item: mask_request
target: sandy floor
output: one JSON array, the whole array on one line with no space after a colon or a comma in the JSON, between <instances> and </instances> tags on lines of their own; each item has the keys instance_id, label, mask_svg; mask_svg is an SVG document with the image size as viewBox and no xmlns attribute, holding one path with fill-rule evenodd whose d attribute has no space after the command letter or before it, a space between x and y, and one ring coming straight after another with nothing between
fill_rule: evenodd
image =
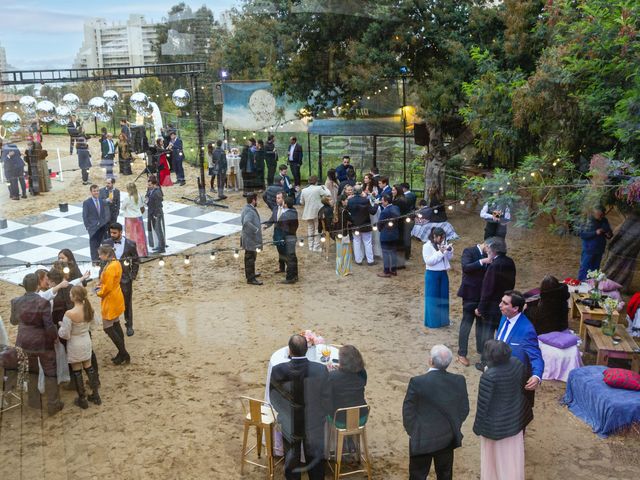
<instances>
[{"instance_id":1,"label":"sandy floor","mask_svg":"<svg viewBox=\"0 0 640 480\"><path fill-rule=\"evenodd\" d=\"M0 427L0 479L222 479L239 478L241 419L238 395L263 396L268 359L272 352L284 345L289 335L307 328L319 330L331 342L357 344L366 359L369 378L366 395L372 409L369 425L370 450L373 457L374 479L403 479L407 477L408 439L401 425L401 406L409 377L425 372L428 349L436 343L445 343L455 349L461 309L457 298L452 296L452 327L427 331L422 326L423 267L418 243L414 243L414 258L406 270L392 280L376 278L377 269L354 266L354 275L341 281L335 278L333 258L299 249L300 283L290 287L277 283L275 248L269 248L257 258L265 285L253 288L244 283L242 259L235 260L230 253L220 254L213 263L205 254L186 266L178 259L169 259L163 269L154 261L142 265L134 295L136 335L126 341L133 358L130 366L113 367L108 360L115 350L105 335L98 331L93 340L101 367L103 405L83 411L72 405L74 392L62 391L66 409L51 419L25 408L4 414ZM566 387L561 382L545 382L536 398L535 419L526 432L526 479L635 479L638 471L638 436L619 436L602 440L558 402ZM563 278L578 271L579 243L576 239L559 239L542 232L510 230L511 255L518 265L517 287L527 289L536 286L545 273L552 273ZM479 440L472 432L479 371L454 364L450 370L466 375L472 411L464 427L464 446L456 451L455 478L479 479ZM87 193L75 172L66 177L65 188L24 202L2 203L0 214L12 219L51 208L61 200L72 202L84 199ZM475 213L454 211L450 219L463 238L456 251L481 238L483 225ZM8 325L9 299L22 293L19 287L3 283L0 289L0 312L13 338L16 330ZM194 170L188 169L188 186L165 189L170 200L195 191ZM240 194L232 194L228 202L231 211L239 212L244 202ZM450 278L453 293L459 285L460 274L458 256ZM236 247L240 243L237 235L217 241L216 247ZM243 478L264 479L262 471L248 467ZM202 245L193 252L208 252L212 246ZM98 168L91 179L99 179ZM262 218L268 214L261 205Z\"/></svg>"}]
</instances>

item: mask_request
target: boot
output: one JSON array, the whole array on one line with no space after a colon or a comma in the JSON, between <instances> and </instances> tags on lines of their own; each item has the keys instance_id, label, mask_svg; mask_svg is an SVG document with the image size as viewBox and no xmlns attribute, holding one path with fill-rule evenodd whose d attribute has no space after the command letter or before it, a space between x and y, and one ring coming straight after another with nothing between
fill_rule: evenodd
<instances>
[{"instance_id":1,"label":"boot","mask_svg":"<svg viewBox=\"0 0 640 480\"><path fill-rule=\"evenodd\" d=\"M94 351L92 349L91 360L91 367L94 371L96 380L96 384L99 388L101 384L100 382L99 371L98 365L97 358Z\"/></svg>"},{"instance_id":2,"label":"boot","mask_svg":"<svg viewBox=\"0 0 640 480\"><path fill-rule=\"evenodd\" d=\"M130 363L130 356L126 349L125 344L125 335L120 322L115 322L114 327L122 341L122 348L120 356L121 363Z\"/></svg>"},{"instance_id":3,"label":"boot","mask_svg":"<svg viewBox=\"0 0 640 480\"><path fill-rule=\"evenodd\" d=\"M107 334L118 350L118 354L112 360L114 364L119 365L130 360L129 354L126 351L124 341L124 336L121 328L118 321L113 326L108 328L104 330Z\"/></svg>"},{"instance_id":4,"label":"boot","mask_svg":"<svg viewBox=\"0 0 640 480\"><path fill-rule=\"evenodd\" d=\"M85 368L85 371L89 380L89 384L92 391L91 395L88 395L87 399L97 405L101 405L101 399L99 395L99 387L100 385L97 373L93 367L88 367L90 368Z\"/></svg>"},{"instance_id":5,"label":"boot","mask_svg":"<svg viewBox=\"0 0 640 480\"><path fill-rule=\"evenodd\" d=\"M36 373L29 373L28 384L28 405L32 408L39 410L41 409L41 395L38 389L38 379L39 375Z\"/></svg>"},{"instance_id":6,"label":"boot","mask_svg":"<svg viewBox=\"0 0 640 480\"><path fill-rule=\"evenodd\" d=\"M49 415L53 415L59 411L62 410L64 405L59 396L59 390L57 381L57 377L45 377L45 391L47 398L47 406Z\"/></svg>"},{"instance_id":7,"label":"boot","mask_svg":"<svg viewBox=\"0 0 640 480\"><path fill-rule=\"evenodd\" d=\"M88 409L88 404L83 381L82 370L77 370L72 372L73 381L78 394L78 398L74 400L74 404L83 409Z\"/></svg>"}]
</instances>

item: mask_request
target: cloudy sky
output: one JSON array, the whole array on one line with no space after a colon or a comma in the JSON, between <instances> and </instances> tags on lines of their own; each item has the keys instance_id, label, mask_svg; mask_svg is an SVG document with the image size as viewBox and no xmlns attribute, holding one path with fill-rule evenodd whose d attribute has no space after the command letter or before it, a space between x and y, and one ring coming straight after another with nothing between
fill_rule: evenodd
<instances>
[{"instance_id":1,"label":"cloudy sky","mask_svg":"<svg viewBox=\"0 0 640 480\"><path fill-rule=\"evenodd\" d=\"M60 68L70 67L81 45L83 38L83 21L93 17L101 17L110 21L125 21L130 14L144 14L148 21L159 21L173 5L180 3L180 0L100 0L0 0L0 16L2 23L0 30L0 45L6 49L7 60L10 65L19 69ZM205 3L213 12L216 18L223 11L239 4L239 0L183 0L195 10Z\"/></svg>"}]
</instances>

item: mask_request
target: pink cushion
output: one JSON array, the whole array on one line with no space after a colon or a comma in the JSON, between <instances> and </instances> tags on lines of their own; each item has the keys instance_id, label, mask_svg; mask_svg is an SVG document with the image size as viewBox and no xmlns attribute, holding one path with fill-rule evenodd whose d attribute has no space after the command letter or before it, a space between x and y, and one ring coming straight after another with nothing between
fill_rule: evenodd
<instances>
[{"instance_id":1,"label":"pink cushion","mask_svg":"<svg viewBox=\"0 0 640 480\"><path fill-rule=\"evenodd\" d=\"M609 292L618 290L622 288L622 286L616 282L610 279L607 279L599 283L599 289L604 292ZM593 288L595 284L592 278L587 283Z\"/></svg>"},{"instance_id":2,"label":"pink cushion","mask_svg":"<svg viewBox=\"0 0 640 480\"><path fill-rule=\"evenodd\" d=\"M604 382L611 387L630 390L640 391L640 374L627 369L617 368L608 368L603 372Z\"/></svg>"}]
</instances>

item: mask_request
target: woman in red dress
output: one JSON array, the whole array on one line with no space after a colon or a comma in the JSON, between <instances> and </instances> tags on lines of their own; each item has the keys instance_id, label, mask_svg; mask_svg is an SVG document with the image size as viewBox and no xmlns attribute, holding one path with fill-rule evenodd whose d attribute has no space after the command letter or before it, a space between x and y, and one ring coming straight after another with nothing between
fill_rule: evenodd
<instances>
[{"instance_id":1,"label":"woman in red dress","mask_svg":"<svg viewBox=\"0 0 640 480\"><path fill-rule=\"evenodd\" d=\"M168 162L166 153L161 153L158 161L159 169L159 183L161 187L173 185L170 174L170 170ZM162 142L160 138L156 140L156 146L159 152L164 150Z\"/></svg>"}]
</instances>

